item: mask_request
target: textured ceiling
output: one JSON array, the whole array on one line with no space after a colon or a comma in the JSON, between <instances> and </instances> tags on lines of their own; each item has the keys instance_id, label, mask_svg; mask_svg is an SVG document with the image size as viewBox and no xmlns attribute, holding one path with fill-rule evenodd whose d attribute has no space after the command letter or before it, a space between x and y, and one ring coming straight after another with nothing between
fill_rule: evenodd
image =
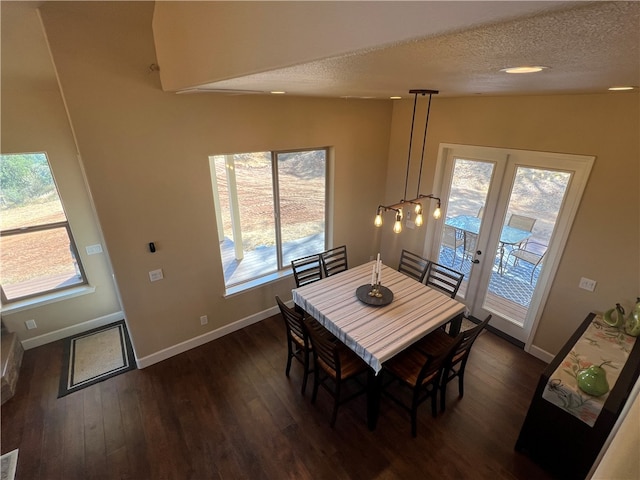
<instances>
[{"instance_id":1,"label":"textured ceiling","mask_svg":"<svg viewBox=\"0 0 640 480\"><path fill-rule=\"evenodd\" d=\"M437 89L444 96L594 93L606 91L608 87L618 85L640 85L640 3L636 1L624 2L577 2L564 9L496 24L474 27L452 33L423 37L399 44L340 56L203 85L201 89L266 92L280 90L296 95L387 98L394 95L406 96L411 88ZM504 74L499 69L521 65L542 65L549 68L539 73L526 75Z\"/></svg>"}]
</instances>

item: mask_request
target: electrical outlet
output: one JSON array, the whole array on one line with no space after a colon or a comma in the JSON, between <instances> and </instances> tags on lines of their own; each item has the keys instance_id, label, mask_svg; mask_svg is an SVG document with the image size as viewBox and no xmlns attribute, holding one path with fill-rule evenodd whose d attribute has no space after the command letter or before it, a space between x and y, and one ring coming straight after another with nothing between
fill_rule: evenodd
<instances>
[{"instance_id":1,"label":"electrical outlet","mask_svg":"<svg viewBox=\"0 0 640 480\"><path fill-rule=\"evenodd\" d=\"M37 327L35 320L32 319L30 320L25 321L26 328L29 330L36 329Z\"/></svg>"},{"instance_id":2,"label":"electrical outlet","mask_svg":"<svg viewBox=\"0 0 640 480\"><path fill-rule=\"evenodd\" d=\"M149 277L151 282L154 282L160 280L164 278L163 275L162 269L156 269L158 270L149 271Z\"/></svg>"},{"instance_id":3,"label":"electrical outlet","mask_svg":"<svg viewBox=\"0 0 640 480\"><path fill-rule=\"evenodd\" d=\"M580 280L579 284L579 288L584 289L588 291L593 292L596 286L597 282L594 280L583 277Z\"/></svg>"},{"instance_id":4,"label":"electrical outlet","mask_svg":"<svg viewBox=\"0 0 640 480\"><path fill-rule=\"evenodd\" d=\"M202 315L204 316L200 316L200 323L201 325L205 325L208 324L208 316L206 315Z\"/></svg>"}]
</instances>

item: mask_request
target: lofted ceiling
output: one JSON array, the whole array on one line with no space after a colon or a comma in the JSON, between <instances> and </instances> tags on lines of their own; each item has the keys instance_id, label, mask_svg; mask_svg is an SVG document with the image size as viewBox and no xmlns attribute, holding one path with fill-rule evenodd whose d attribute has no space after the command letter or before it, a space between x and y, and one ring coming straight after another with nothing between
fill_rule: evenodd
<instances>
[{"instance_id":1,"label":"lofted ceiling","mask_svg":"<svg viewBox=\"0 0 640 480\"><path fill-rule=\"evenodd\" d=\"M475 5L490 4L494 10L483 16L481 23L475 23L468 15L459 22L450 22L452 16L461 16L459 2L437 2L442 20L432 18L423 35L391 44L375 46L324 58L227 78L186 88L181 92L208 91L240 94L283 91L290 95L371 98L407 97L410 88L425 88L439 90L442 96L565 94L605 92L611 86L640 86L640 2L539 2L538 12L529 8L532 2L522 2L522 13L511 11L507 20L494 5L517 5L521 2L480 2ZM504 68L522 65L539 65L548 67L541 72L532 74L509 74L499 71ZM448 22L449 30L443 31L442 25Z\"/></svg>"}]
</instances>

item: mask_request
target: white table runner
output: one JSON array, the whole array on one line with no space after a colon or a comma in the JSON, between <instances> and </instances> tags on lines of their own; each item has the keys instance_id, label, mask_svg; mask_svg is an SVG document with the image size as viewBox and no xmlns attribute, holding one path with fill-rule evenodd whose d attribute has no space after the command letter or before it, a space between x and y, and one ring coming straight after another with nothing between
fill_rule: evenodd
<instances>
[{"instance_id":1,"label":"white table runner","mask_svg":"<svg viewBox=\"0 0 640 480\"><path fill-rule=\"evenodd\" d=\"M542 396L546 400L571 414L588 425L593 427L608 397L608 393L598 397L591 396L578 388L576 377L578 372L592 365L599 365L606 362L604 367L611 392L635 344L636 338L625 334L622 330L607 326L603 321L602 317L596 316L569 353L550 377Z\"/></svg>"}]
</instances>

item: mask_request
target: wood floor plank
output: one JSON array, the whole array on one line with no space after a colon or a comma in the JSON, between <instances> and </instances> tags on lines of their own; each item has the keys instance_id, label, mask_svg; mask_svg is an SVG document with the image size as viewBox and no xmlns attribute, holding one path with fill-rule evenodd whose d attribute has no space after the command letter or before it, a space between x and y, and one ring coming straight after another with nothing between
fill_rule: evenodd
<instances>
[{"instance_id":1,"label":"wood floor plank","mask_svg":"<svg viewBox=\"0 0 640 480\"><path fill-rule=\"evenodd\" d=\"M402 479L425 478L452 479L467 478L515 480L552 478L528 458L513 449L544 363L489 332L479 336L470 357L465 380L465 397L459 400L456 382L448 386L446 411L433 418L427 404L418 412L418 438L411 438L409 414L383 398L377 429L371 433L366 426L366 399L361 396L340 407L335 428L329 425L333 399L321 389L315 404L311 404L311 379L305 396L300 393L302 367L294 361L289 379L284 374L286 359L285 331L280 316L275 316L142 370L130 371L60 399L56 397L61 365L62 343L58 342L26 351L15 397L2 406L2 453L20 448L17 479L117 479L124 480L187 479Z\"/></svg>"}]
</instances>

